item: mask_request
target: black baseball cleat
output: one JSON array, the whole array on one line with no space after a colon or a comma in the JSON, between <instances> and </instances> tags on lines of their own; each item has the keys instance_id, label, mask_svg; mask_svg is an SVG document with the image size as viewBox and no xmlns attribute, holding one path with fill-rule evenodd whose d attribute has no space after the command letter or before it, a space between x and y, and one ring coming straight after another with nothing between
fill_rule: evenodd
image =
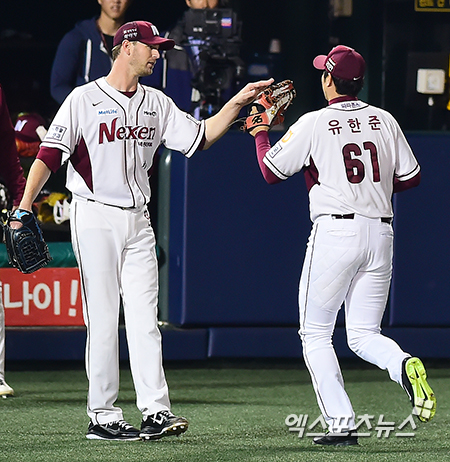
<instances>
[{"instance_id":1,"label":"black baseball cleat","mask_svg":"<svg viewBox=\"0 0 450 462\"><path fill-rule=\"evenodd\" d=\"M413 414L417 416L420 421L427 422L433 418L436 412L436 398L433 391L426 381L427 376L425 368L420 359L416 357L408 357L403 360L402 367L402 385L408 396L413 407Z\"/></svg>"},{"instance_id":2,"label":"black baseball cleat","mask_svg":"<svg viewBox=\"0 0 450 462\"><path fill-rule=\"evenodd\" d=\"M105 424L95 424L92 422L89 423L88 431L86 435L86 439L108 440L113 441L137 441L142 439L139 437L140 431L136 428L129 424L123 420L116 421Z\"/></svg>"},{"instance_id":3,"label":"black baseball cleat","mask_svg":"<svg viewBox=\"0 0 450 462\"><path fill-rule=\"evenodd\" d=\"M162 411L148 416L142 421L140 436L143 440L156 440L166 436L177 436L187 431L189 423L184 417L178 417L174 415L169 411Z\"/></svg>"},{"instance_id":4,"label":"black baseball cleat","mask_svg":"<svg viewBox=\"0 0 450 462\"><path fill-rule=\"evenodd\" d=\"M327 446L345 446L358 445L358 437L354 433L356 432L349 431L351 432L337 433L333 434L333 433L328 432L323 436L314 438L313 441L315 444Z\"/></svg>"}]
</instances>

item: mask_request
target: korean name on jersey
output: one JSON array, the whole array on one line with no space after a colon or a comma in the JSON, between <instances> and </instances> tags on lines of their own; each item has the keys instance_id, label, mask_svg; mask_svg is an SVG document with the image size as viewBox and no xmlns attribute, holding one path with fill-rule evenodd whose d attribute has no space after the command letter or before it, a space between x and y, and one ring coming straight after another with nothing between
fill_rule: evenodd
<instances>
[{"instance_id":1,"label":"korean name on jersey","mask_svg":"<svg viewBox=\"0 0 450 462\"><path fill-rule=\"evenodd\" d=\"M397 122L388 112L360 101L345 101L332 104L323 109L305 114L294 123L280 141L271 148L264 158L264 162L271 171L281 179L285 179L304 169L310 196L311 220L321 215L355 213L371 218L393 216L392 197L394 176L401 180L407 180L417 174L420 168Z\"/></svg>"}]
</instances>

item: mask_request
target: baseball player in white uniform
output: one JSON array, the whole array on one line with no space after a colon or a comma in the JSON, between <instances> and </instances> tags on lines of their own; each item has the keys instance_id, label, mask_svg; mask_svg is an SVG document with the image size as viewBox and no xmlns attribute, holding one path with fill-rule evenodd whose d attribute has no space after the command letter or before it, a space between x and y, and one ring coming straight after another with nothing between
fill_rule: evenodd
<instances>
[{"instance_id":1,"label":"baseball player in white uniform","mask_svg":"<svg viewBox=\"0 0 450 462\"><path fill-rule=\"evenodd\" d=\"M392 340L382 335L380 327L387 301L392 272L393 240L393 220L392 194L418 185L420 181L420 167L395 119L385 111L358 100L357 96L363 85L365 66L363 57L350 47L337 46L329 54L315 57L314 66L323 71L321 82L328 107L301 116L274 146L270 145L266 127L255 129L251 134L255 136L259 165L267 183L277 183L303 170L309 192L311 218L313 225L306 252L299 288L300 337L302 341L304 358L311 376L318 403L329 430L324 436L315 438L314 442L323 445L348 445L359 444L355 428L355 415L345 389L340 367L332 344L332 337L338 310L345 304L346 326L349 347L361 358L389 372L390 377L405 389L414 407L413 412L423 421L429 421L435 413L436 399L426 380L426 373L422 362L405 352Z\"/></svg>"},{"instance_id":2,"label":"baseball player in white uniform","mask_svg":"<svg viewBox=\"0 0 450 462\"><path fill-rule=\"evenodd\" d=\"M161 49L166 50L174 46L174 41L160 37L155 25L142 21L135 21L122 26L114 37L113 68L107 76L77 88L65 100L53 121L30 172L21 208L30 210L32 202L52 172L68 161L67 186L72 193L71 220L72 243L80 271L84 316L87 329L86 367L89 384L87 411L90 418L87 438L114 440L156 439L185 432L189 421L171 414L168 389L162 364L161 337L157 322L158 272L154 235L147 208L150 198L148 172L152 165L156 150L162 144L189 157L198 149L206 149L223 135L243 107L255 99L256 95L272 83L274 79L248 84L223 107L219 113L205 121L199 121L178 109L172 100L159 91L139 84L139 77L151 74ZM118 326L120 298L123 305L131 370L137 397L137 405L143 416L140 430L124 421L122 410L115 405L119 389Z\"/></svg>"}]
</instances>

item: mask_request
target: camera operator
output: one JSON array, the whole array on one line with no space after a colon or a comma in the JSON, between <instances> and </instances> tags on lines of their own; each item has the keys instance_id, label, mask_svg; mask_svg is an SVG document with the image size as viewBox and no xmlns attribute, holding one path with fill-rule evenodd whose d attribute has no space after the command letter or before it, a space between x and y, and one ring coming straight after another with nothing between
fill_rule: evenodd
<instances>
[{"instance_id":1,"label":"camera operator","mask_svg":"<svg viewBox=\"0 0 450 462\"><path fill-rule=\"evenodd\" d=\"M163 35L174 40L176 45L173 49L164 53L162 57L162 63L149 78L142 79L142 83L161 89L174 100L179 107L200 119L208 117L216 113L227 99L241 88L240 80L244 77L245 66L240 56L241 32L241 24L237 19L237 15L230 9L226 7L228 0L184 0L189 8L173 29Z\"/></svg>"}]
</instances>

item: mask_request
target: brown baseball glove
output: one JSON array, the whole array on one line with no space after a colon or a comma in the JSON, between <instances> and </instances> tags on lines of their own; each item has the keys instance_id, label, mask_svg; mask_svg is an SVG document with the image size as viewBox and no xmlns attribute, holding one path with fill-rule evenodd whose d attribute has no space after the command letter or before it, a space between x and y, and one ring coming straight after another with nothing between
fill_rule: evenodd
<instances>
[{"instance_id":1,"label":"brown baseball glove","mask_svg":"<svg viewBox=\"0 0 450 462\"><path fill-rule=\"evenodd\" d=\"M249 111L243 129L250 133L257 127L262 126L266 126L270 128L283 122L284 120L284 113L296 95L296 91L291 80L285 80L271 85L265 90L259 94L257 98L249 107Z\"/></svg>"}]
</instances>

